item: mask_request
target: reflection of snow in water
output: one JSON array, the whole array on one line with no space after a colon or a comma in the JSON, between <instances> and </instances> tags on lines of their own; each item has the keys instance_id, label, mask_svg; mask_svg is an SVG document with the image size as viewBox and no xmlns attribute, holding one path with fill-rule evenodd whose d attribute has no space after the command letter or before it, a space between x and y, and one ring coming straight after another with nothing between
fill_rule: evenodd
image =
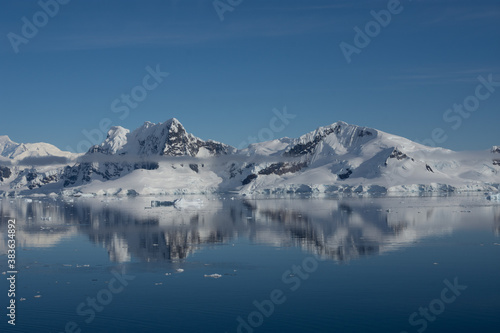
<instances>
[{"instance_id":1,"label":"reflection of snow in water","mask_svg":"<svg viewBox=\"0 0 500 333\"><path fill-rule=\"evenodd\" d=\"M151 203L151 198L135 198L119 200L77 199L72 203L52 200L29 202L15 199L12 203L1 202L3 216L18 216L19 226L17 233L19 246L34 247L50 247L78 233L88 236L89 240L106 248L111 261L121 263L131 261L133 257L146 262L186 259L205 245L218 244L232 244L236 238L246 238L252 242L278 247L294 246L329 259L344 261L367 255L374 255L408 246L428 236L448 235L458 229L471 228L470 221L475 221L474 228L492 229L499 230L500 207L485 200L484 196L443 198L435 197L398 199L394 198L364 198L318 199L215 200L208 198L201 199L194 196L186 201L190 205L198 203L197 209L178 210L172 207L144 210L145 205ZM0 253L7 253L6 233L0 236ZM51 221L41 221L39 216L52 216Z\"/></svg>"},{"instance_id":2,"label":"reflection of snow in water","mask_svg":"<svg viewBox=\"0 0 500 333\"><path fill-rule=\"evenodd\" d=\"M120 238L117 233L113 233L112 238L108 247L109 257L110 255L110 260L115 262L122 263L131 261L131 256L128 250L128 245L125 239Z\"/></svg>"},{"instance_id":3,"label":"reflection of snow in water","mask_svg":"<svg viewBox=\"0 0 500 333\"><path fill-rule=\"evenodd\" d=\"M191 200L186 200L185 198L181 198L177 200L174 200L174 206L177 208L199 208L203 207L203 202L201 199Z\"/></svg>"},{"instance_id":4,"label":"reflection of snow in water","mask_svg":"<svg viewBox=\"0 0 500 333\"><path fill-rule=\"evenodd\" d=\"M500 193L495 193L497 194L488 194L486 198L487 200L494 201L500 201Z\"/></svg>"}]
</instances>

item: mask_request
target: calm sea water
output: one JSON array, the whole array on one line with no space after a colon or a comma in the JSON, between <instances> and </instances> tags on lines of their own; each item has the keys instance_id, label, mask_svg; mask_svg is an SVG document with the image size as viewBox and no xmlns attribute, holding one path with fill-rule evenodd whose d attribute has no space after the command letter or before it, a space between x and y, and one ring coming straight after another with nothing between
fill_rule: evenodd
<instances>
[{"instance_id":1,"label":"calm sea water","mask_svg":"<svg viewBox=\"0 0 500 333\"><path fill-rule=\"evenodd\" d=\"M391 198L239 199L203 197L204 206L179 209L171 206L149 208L152 200L166 200L170 198L91 198L27 200L3 198L1 202L0 272L7 272L7 218L16 218L17 227L16 326L8 325L8 274L1 275L0 290L2 309L0 332L358 332L498 332L500 321L500 205L489 202L480 196L465 197L419 197Z\"/></svg>"}]
</instances>

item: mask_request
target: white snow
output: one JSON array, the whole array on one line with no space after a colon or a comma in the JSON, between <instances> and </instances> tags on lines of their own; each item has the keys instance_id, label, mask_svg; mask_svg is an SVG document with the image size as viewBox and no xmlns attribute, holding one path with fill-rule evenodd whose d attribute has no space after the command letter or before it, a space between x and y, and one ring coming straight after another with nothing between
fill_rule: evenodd
<instances>
[{"instance_id":1,"label":"white snow","mask_svg":"<svg viewBox=\"0 0 500 333\"><path fill-rule=\"evenodd\" d=\"M212 278L217 279L222 277L222 275L220 274L215 273L215 274L206 275L205 273L204 277L208 278Z\"/></svg>"},{"instance_id":2,"label":"white snow","mask_svg":"<svg viewBox=\"0 0 500 333\"><path fill-rule=\"evenodd\" d=\"M200 199L192 200L188 200L184 198L179 198L181 199L174 200L174 206L177 208L199 208L203 207L203 201Z\"/></svg>"},{"instance_id":3,"label":"white snow","mask_svg":"<svg viewBox=\"0 0 500 333\"><path fill-rule=\"evenodd\" d=\"M196 194L228 191L243 194L316 193L374 193L475 191L496 192L500 186L500 166L493 161L491 152L496 151L497 145L491 151L457 152L441 148L428 147L401 137L370 128L339 122L319 128L296 139L284 138L253 144L240 151L214 141L204 141L188 133L177 119L173 118L163 123L147 123L132 132L120 126L112 127L103 143L92 148L83 158L91 159L87 166L96 167L83 179L82 170L73 167L79 182L64 186L64 165L24 167L13 166L11 176L0 182L0 193L6 194L15 191L32 194L62 193L66 195L135 195ZM47 144L17 144L5 136L0 136L0 155L9 159L31 156L74 156ZM190 201L183 198L174 205L179 208L201 208L204 202ZM158 163L158 167L150 170L133 167L144 162ZM229 155L216 156L210 145L220 145ZM45 185L48 179L55 179L54 183ZM102 162L98 158L115 159Z\"/></svg>"},{"instance_id":4,"label":"white snow","mask_svg":"<svg viewBox=\"0 0 500 333\"><path fill-rule=\"evenodd\" d=\"M500 193L495 193L497 194L488 194L486 198L487 200L494 201L500 201Z\"/></svg>"},{"instance_id":5,"label":"white snow","mask_svg":"<svg viewBox=\"0 0 500 333\"><path fill-rule=\"evenodd\" d=\"M19 161L25 158L32 157L55 157L74 158L80 155L68 152L62 151L58 148L53 145L46 143L17 143L13 141L7 136L3 135L5 136L0 136L0 156Z\"/></svg>"}]
</instances>

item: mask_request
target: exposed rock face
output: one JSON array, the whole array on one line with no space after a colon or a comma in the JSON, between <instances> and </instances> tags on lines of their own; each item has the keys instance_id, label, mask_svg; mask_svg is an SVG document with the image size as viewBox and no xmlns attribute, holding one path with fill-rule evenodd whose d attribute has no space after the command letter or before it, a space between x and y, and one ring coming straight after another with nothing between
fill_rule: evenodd
<instances>
[{"instance_id":1,"label":"exposed rock face","mask_svg":"<svg viewBox=\"0 0 500 333\"><path fill-rule=\"evenodd\" d=\"M197 174L199 171L199 169L198 164L189 164L190 169L196 172Z\"/></svg>"},{"instance_id":2,"label":"exposed rock face","mask_svg":"<svg viewBox=\"0 0 500 333\"><path fill-rule=\"evenodd\" d=\"M4 166L0 166L0 182L2 182L6 179L10 177L12 174L10 168Z\"/></svg>"},{"instance_id":3,"label":"exposed rock face","mask_svg":"<svg viewBox=\"0 0 500 333\"><path fill-rule=\"evenodd\" d=\"M282 175L288 173L294 173L300 170L308 165L304 162L298 163L278 162L280 163L276 163L272 164L268 167L259 171L259 175L271 175L269 174Z\"/></svg>"},{"instance_id":4,"label":"exposed rock face","mask_svg":"<svg viewBox=\"0 0 500 333\"><path fill-rule=\"evenodd\" d=\"M500 146L493 146L491 150L492 153L495 154L500 154ZM493 165L496 166L500 166L500 157L496 158L493 158Z\"/></svg>"},{"instance_id":5,"label":"exposed rock face","mask_svg":"<svg viewBox=\"0 0 500 333\"><path fill-rule=\"evenodd\" d=\"M368 128L350 125L340 121L331 125L319 128L313 132L305 135L296 140L283 154L284 157L295 157L314 154L319 146L327 140L332 145L337 147L342 150L348 150L361 142L365 142L376 137L376 131Z\"/></svg>"},{"instance_id":6,"label":"exposed rock face","mask_svg":"<svg viewBox=\"0 0 500 333\"><path fill-rule=\"evenodd\" d=\"M109 146L118 147L110 151L118 155L133 154L143 156L180 156L203 157L224 155L232 153L236 150L232 147L212 140L204 141L187 132L181 123L177 119L173 118L165 122L156 124L147 122L142 126L130 133L126 133L122 130L114 134L116 138L110 138L109 142L104 146L109 152Z\"/></svg>"},{"instance_id":7,"label":"exposed rock face","mask_svg":"<svg viewBox=\"0 0 500 333\"><path fill-rule=\"evenodd\" d=\"M322 192L327 193L352 191L356 192L419 191L423 188L440 189L452 184L462 184L466 190L499 186L500 146L492 147L492 155L481 151L481 161L477 162L468 155L439 148L427 147L404 138L374 129L348 124L340 121L317 129L295 139L283 138L260 143L255 143L240 151L226 144L209 140L205 141L187 132L180 122L173 118L163 123L146 123L132 132L120 126L112 127L103 143L92 147L72 165L68 165L68 159L58 153L51 156L47 144L38 144L38 150L14 143L6 137L0 137L0 151L10 159L0 169L0 194L16 192L28 195L30 190L52 184L46 187L48 193L60 191L65 194L88 191L109 195L121 193L142 194L237 192L245 194L252 193L299 193ZM80 186L93 182L93 186ZM0 161L5 161L5 156L1 156ZM37 192L45 193L43 188Z\"/></svg>"},{"instance_id":8,"label":"exposed rock face","mask_svg":"<svg viewBox=\"0 0 500 333\"><path fill-rule=\"evenodd\" d=\"M258 177L258 176L254 174L251 174L245 178L242 182L242 185L246 185L248 184Z\"/></svg>"},{"instance_id":9,"label":"exposed rock face","mask_svg":"<svg viewBox=\"0 0 500 333\"><path fill-rule=\"evenodd\" d=\"M286 157L295 157L299 156L313 153L319 143L327 136L333 133L338 134L340 133L341 127L340 125L336 125L332 128L327 128L323 130L319 131L314 136L311 140L304 142L300 142L294 145L282 155Z\"/></svg>"},{"instance_id":10,"label":"exposed rock face","mask_svg":"<svg viewBox=\"0 0 500 333\"><path fill-rule=\"evenodd\" d=\"M55 183L60 180L61 172L61 168L57 168L49 171L43 172L40 171L35 168L28 168L18 171L17 175L14 180L10 184L11 189L19 189L25 187L29 189L33 189L38 188L51 183Z\"/></svg>"},{"instance_id":11,"label":"exposed rock face","mask_svg":"<svg viewBox=\"0 0 500 333\"><path fill-rule=\"evenodd\" d=\"M235 148L228 145L210 140L204 141L187 132L181 123L177 119L173 118L163 123L157 123L145 122L144 125L138 128L132 132L119 126L112 127L108 132L107 137L104 142L91 148L87 154L93 154L98 153L108 155L114 155L151 156L180 156L203 157L223 155L235 152Z\"/></svg>"},{"instance_id":12,"label":"exposed rock face","mask_svg":"<svg viewBox=\"0 0 500 333\"><path fill-rule=\"evenodd\" d=\"M348 170L344 173L338 175L338 177L340 180L344 180L348 178L349 178L352 173L352 170L348 169L346 169Z\"/></svg>"},{"instance_id":13,"label":"exposed rock face","mask_svg":"<svg viewBox=\"0 0 500 333\"><path fill-rule=\"evenodd\" d=\"M396 158L398 160L402 160L410 158L407 155L396 148L395 148L389 157L390 158Z\"/></svg>"},{"instance_id":14,"label":"exposed rock face","mask_svg":"<svg viewBox=\"0 0 500 333\"><path fill-rule=\"evenodd\" d=\"M102 163L80 163L71 167L69 166L65 168L62 178L64 181L63 186L66 187L74 185L79 185L89 183L95 178L102 180L111 180L116 179L134 170L140 169L151 170L156 170L159 166L157 162L148 162L129 163L112 163L108 162Z\"/></svg>"},{"instance_id":15,"label":"exposed rock face","mask_svg":"<svg viewBox=\"0 0 500 333\"><path fill-rule=\"evenodd\" d=\"M235 148L228 145L210 140L204 141L187 132L181 123L177 119L173 118L165 122L156 124L148 122L132 132L119 126L113 127L109 130L107 137L101 145L92 146L82 160L91 162L82 162L65 169L63 177L64 181L64 187L89 183L95 178L101 180L111 180L119 178L137 169L154 170L159 167L158 163L149 161L153 157L167 156L176 157L182 156L191 157L211 157L235 153ZM199 165L189 164L190 169L197 173L199 172ZM126 160L115 162L111 160L116 157ZM127 160L127 156L132 160L141 160L136 162Z\"/></svg>"}]
</instances>

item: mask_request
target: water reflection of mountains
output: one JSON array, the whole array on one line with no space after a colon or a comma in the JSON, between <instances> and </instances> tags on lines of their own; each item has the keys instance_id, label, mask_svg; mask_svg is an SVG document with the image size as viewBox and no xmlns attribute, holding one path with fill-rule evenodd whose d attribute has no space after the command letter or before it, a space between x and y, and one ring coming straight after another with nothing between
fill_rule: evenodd
<instances>
[{"instance_id":1,"label":"water reflection of mountains","mask_svg":"<svg viewBox=\"0 0 500 333\"><path fill-rule=\"evenodd\" d=\"M1 201L2 227L6 224L6 217L16 216L18 223L17 239L22 247L50 247L79 233L87 235L89 240L108 249L111 261L126 262L133 259L143 261L160 261L184 259L203 246L217 244L229 244L239 237L245 237L255 243L281 247L299 247L312 254L338 261L343 261L367 255L375 255L410 245L428 236L445 235L461 228L492 228L497 235L500 231L500 205L486 205L477 198L480 205L471 204L471 199L421 198L340 199L277 199L255 200L230 200L203 198L205 205L200 208L177 209L173 207L144 208L150 205L151 198L112 199L108 200L81 198L73 201L55 200L31 201L22 199L6 200ZM0 253L6 253L6 233L0 241Z\"/></svg>"}]
</instances>

